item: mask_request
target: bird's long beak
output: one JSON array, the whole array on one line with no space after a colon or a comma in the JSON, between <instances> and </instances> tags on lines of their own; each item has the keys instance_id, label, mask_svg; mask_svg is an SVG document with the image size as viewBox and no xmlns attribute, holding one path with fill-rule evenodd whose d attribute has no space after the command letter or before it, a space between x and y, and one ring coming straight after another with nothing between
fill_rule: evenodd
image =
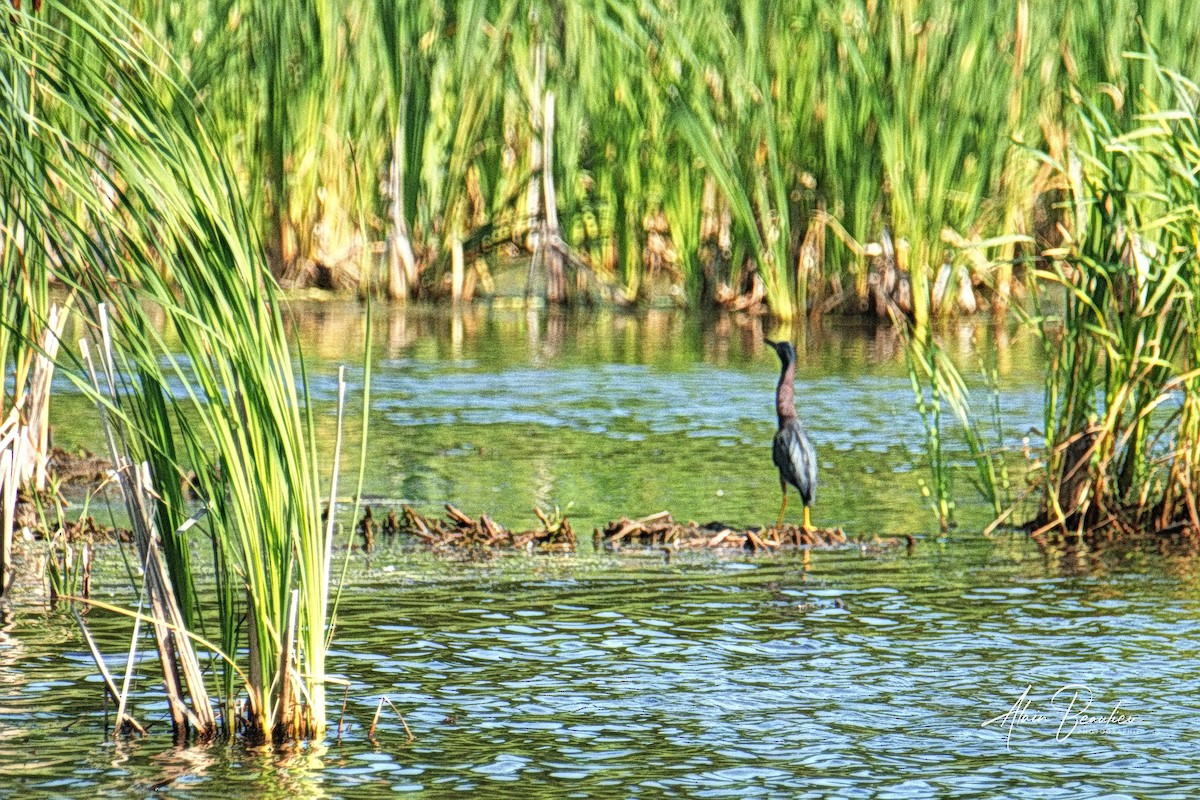
<instances>
[{"instance_id":1,"label":"bird's long beak","mask_svg":"<svg viewBox=\"0 0 1200 800\"><path fill-rule=\"evenodd\" d=\"M774 348L779 343L766 338L763 339L763 342Z\"/></svg>"}]
</instances>

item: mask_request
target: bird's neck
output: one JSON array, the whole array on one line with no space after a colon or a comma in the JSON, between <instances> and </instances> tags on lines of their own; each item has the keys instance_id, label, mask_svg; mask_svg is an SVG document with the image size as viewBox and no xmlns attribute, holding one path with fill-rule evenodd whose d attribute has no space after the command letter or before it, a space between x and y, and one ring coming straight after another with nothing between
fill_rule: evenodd
<instances>
[{"instance_id":1,"label":"bird's neck","mask_svg":"<svg viewBox=\"0 0 1200 800\"><path fill-rule=\"evenodd\" d=\"M794 385L795 367L794 363L786 363L783 367L779 381L776 396L777 414L780 422L796 417L794 398Z\"/></svg>"}]
</instances>

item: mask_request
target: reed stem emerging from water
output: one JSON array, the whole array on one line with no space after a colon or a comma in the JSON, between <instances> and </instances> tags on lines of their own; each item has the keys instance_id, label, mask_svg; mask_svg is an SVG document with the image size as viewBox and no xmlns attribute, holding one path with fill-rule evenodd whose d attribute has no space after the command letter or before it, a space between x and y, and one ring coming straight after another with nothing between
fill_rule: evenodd
<instances>
[{"instance_id":1,"label":"reed stem emerging from water","mask_svg":"<svg viewBox=\"0 0 1200 800\"><path fill-rule=\"evenodd\" d=\"M1034 319L1049 363L1045 387L1045 455L1041 478L1045 493L1035 524L1078 534L1102 528L1129 531L1188 529L1200 533L1197 497L1200 492L1200 429L1197 425L1200 382L1200 166L1200 91L1193 82L1159 64L1153 56L1130 56L1130 69L1143 70L1148 80L1142 95L1130 99L1134 112L1102 95L1076 95L1076 110L1084 136L1069 162L1056 164L1070 192L1069 208L1074 220L1072 238L1033 277L1031 286L1043 312ZM1053 300L1049 286L1061 290L1061 304Z\"/></svg>"},{"instance_id":2,"label":"reed stem emerging from water","mask_svg":"<svg viewBox=\"0 0 1200 800\"><path fill-rule=\"evenodd\" d=\"M4 239L5 265L18 261L33 276L52 277L78 293L80 315L104 349L104 385L90 381L68 354L59 360L68 377L100 404L114 427L119 465L147 572L155 625L181 650L205 622L191 572L189 541L209 536L216 556L221 650L238 654L246 635L243 613L251 619L253 663L243 670L229 669L221 683L226 727L232 727L236 691L233 674L250 675L247 735L256 740L322 736L325 730L324 671L329 575L314 424L305 376L292 370L298 356L286 339L274 282L226 161L208 134L175 65L117 3L101 0L80 11L56 6L39 15L23 10L0 14L0 55L6 76L20 76L23 94L5 82L0 107L2 172L11 178L0 193L0 217L17 222L21 235ZM184 715L202 736L211 730L212 709L199 693ZM208 510L201 523L189 526L183 482ZM198 668L181 660L191 689L205 690ZM174 653L163 652L164 672L176 669ZM156 598L175 597L176 607L154 605Z\"/></svg>"}]
</instances>

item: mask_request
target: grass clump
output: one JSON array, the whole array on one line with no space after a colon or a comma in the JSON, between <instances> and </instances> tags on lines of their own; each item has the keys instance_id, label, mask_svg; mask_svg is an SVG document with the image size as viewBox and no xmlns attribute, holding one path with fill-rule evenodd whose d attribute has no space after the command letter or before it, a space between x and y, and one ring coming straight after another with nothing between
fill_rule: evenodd
<instances>
[{"instance_id":1,"label":"grass clump","mask_svg":"<svg viewBox=\"0 0 1200 800\"><path fill-rule=\"evenodd\" d=\"M1044 497L1034 523L1040 527L1081 533L1099 528L1200 531L1196 500L1200 484L1200 429L1197 425L1200 382L1200 122L1196 114L1200 95L1194 82L1158 64L1151 55L1130 58L1131 66L1147 70L1155 83L1127 101L1107 95L1079 95L1075 107L1083 137L1070 162L1055 164L1068 190L1073 234L1053 259L1036 270L1031 286L1043 312L1034 320L1049 364L1045 386L1045 457L1040 468ZM1061 292L1061 304L1050 299L1050 286Z\"/></svg>"},{"instance_id":2,"label":"grass clump","mask_svg":"<svg viewBox=\"0 0 1200 800\"><path fill-rule=\"evenodd\" d=\"M330 629L330 530L321 521L321 476L306 382L284 333L280 303L258 236L221 150L209 135L178 67L119 4L99 1L82 10L49 5L36 14L27 9L0 15L0 118L3 183L0 212L7 225L0 245L6 270L20 269L37 286L54 279L70 289L85 331L88 368L64 353L58 366L96 401L109 433L114 458L138 541L178 738L214 736L216 720L206 698L207 681L188 654L195 644L224 654L226 669L216 688L227 730L234 728L239 695L249 700L240 719L251 740L321 737L325 729L325 655ZM205 612L194 589L189 540L207 538L215 554L219 602ZM36 346L34 333L49 322L31 305L32 320L11 333ZM207 512L199 523L183 492L186 479ZM182 673L192 700L189 708L180 698Z\"/></svg>"},{"instance_id":3,"label":"grass clump","mask_svg":"<svg viewBox=\"0 0 1200 800\"><path fill-rule=\"evenodd\" d=\"M1185 76L1200 70L1200 53L1173 30L1180 10L1165 0L1063 8L1034 0L995 0L982 6L906 0L699 0L562 4L480 0L305 4L218 0L177 6L134 4L139 24L183 64L185 94L213 120L216 146L227 156L277 276L332 288L386 284L390 296L463 299L488 288L500 255L539 258L527 284L553 301L649 300L669 288L678 302L768 309L783 319L833 308L855 313L872 310L868 253L890 228L905 291L901 304L915 319L972 310L980 299L1002 310L1022 279L1023 256L1054 227L1044 213L1054 174L1030 152L1045 149L1059 162L1084 132L1067 99L1072 86L1130 97L1159 86L1152 69L1121 57L1150 43ZM567 254L539 249L541 227L554 221Z\"/></svg>"},{"instance_id":4,"label":"grass clump","mask_svg":"<svg viewBox=\"0 0 1200 800\"><path fill-rule=\"evenodd\" d=\"M1110 90L1073 93L1074 124L1082 134L1060 161L1051 152L1041 154L1062 192L1061 244L1030 260L1026 284L1031 302L1020 310L1040 342L1046 363L1041 454L1031 465L1027 495L1036 498L1036 509L1019 521L1038 534L1052 532L1073 537L1151 532L1200 534L1200 393L1200 155L1200 90L1194 82L1159 63L1153 55L1128 55L1128 73L1141 76L1141 91L1130 99ZM954 410L975 468L976 486L999 520L1015 517L1004 452L984 445L961 377L936 344L932 326L904 327L915 398L924 426L933 482L925 488L944 530L953 518L952 468L945 453L942 419L945 406ZM998 405L993 410L998 436L1003 437Z\"/></svg>"}]
</instances>

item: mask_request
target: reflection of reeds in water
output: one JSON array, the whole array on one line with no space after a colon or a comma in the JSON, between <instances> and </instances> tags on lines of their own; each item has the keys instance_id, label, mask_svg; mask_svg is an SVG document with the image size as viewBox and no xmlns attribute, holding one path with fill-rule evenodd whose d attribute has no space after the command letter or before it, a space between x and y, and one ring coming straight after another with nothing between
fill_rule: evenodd
<instances>
[{"instance_id":1,"label":"reflection of reeds in water","mask_svg":"<svg viewBox=\"0 0 1200 800\"><path fill-rule=\"evenodd\" d=\"M765 332L808 344L798 349L798 359L817 375L842 370L845 366L903 364L904 341L894 325L871 320L861 323L829 317L805 327L772 326L768 317L722 312L696 315L681 309L648 309L635 313L612 309L509 308L477 304L454 307L420 304L375 307L373 334L376 358L433 362L453 355L491 367L518 364L549 365L565 356L579 363L650 363L686 367L698 360L725 365L762 352ZM365 315L360 304L293 300L288 303L288 331L315 360L332 363L342 360L346 346L363 341L366 331ZM1040 350L1026 337L1010 340L1009 328L982 318L956 321L957 345L947 354L964 370L974 365L979 347L994 355L999 376L1040 377Z\"/></svg>"}]
</instances>

